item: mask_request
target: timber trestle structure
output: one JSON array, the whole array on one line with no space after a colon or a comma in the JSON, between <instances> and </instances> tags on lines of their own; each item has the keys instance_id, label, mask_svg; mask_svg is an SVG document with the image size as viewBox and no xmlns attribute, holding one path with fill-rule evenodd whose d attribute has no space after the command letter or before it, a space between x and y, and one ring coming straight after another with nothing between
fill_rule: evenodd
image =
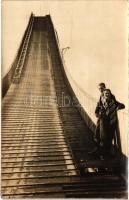
<instances>
[{"instance_id":1,"label":"timber trestle structure","mask_svg":"<svg viewBox=\"0 0 129 200\"><path fill-rule=\"evenodd\" d=\"M92 158L88 155L88 151L90 151L94 148L94 144L92 138L93 133L86 124L80 113L80 105L72 89L65 73L58 45L56 34L50 16L40 17L36 17L32 14L16 57L11 69L3 80L2 130L2 196L6 198L39 198L63 198L67 197L104 198L127 198L126 183L124 176L124 158L121 156L108 160L101 161L96 158Z\"/></svg>"}]
</instances>

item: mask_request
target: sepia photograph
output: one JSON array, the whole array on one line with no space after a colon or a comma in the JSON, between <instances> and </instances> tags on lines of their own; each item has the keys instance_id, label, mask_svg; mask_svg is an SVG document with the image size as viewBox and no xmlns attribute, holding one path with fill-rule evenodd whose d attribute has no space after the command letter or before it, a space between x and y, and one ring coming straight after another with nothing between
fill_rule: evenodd
<instances>
[{"instance_id":1,"label":"sepia photograph","mask_svg":"<svg viewBox=\"0 0 129 200\"><path fill-rule=\"evenodd\" d=\"M2 0L1 5L2 9L1 22L1 32L2 36L1 45L2 56L1 57L1 81L2 85L1 110L1 199L21 199L72 198L78 199L82 198L89 199L128 199L128 0L9 0Z\"/></svg>"}]
</instances>

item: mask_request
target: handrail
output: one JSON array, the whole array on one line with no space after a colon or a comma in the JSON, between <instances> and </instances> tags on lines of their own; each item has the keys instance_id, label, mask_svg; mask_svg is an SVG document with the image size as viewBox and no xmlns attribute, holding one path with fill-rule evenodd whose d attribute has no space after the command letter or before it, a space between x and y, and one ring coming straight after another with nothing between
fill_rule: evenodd
<instances>
[{"instance_id":1,"label":"handrail","mask_svg":"<svg viewBox=\"0 0 129 200\"><path fill-rule=\"evenodd\" d=\"M48 15L48 18L51 24L52 25L48 28L52 29L52 30L54 33L54 38L57 46L57 50L59 54L61 65L61 70L63 70L64 77L68 86L68 87L70 90L72 95L76 101L77 103L77 108L79 111L81 115L85 122L94 133L95 129L95 124L87 113L81 105L72 87L71 86L71 85L66 74L63 61L64 61L62 57L61 51L60 48L59 39L56 38L58 37L57 34L56 30L55 30L52 22L51 17L52 16Z\"/></svg>"},{"instance_id":2,"label":"handrail","mask_svg":"<svg viewBox=\"0 0 129 200\"><path fill-rule=\"evenodd\" d=\"M19 83L21 75L25 60L28 48L29 42L31 35L33 27L34 18L32 16L32 18L28 27L27 33L24 41L21 53L16 67L13 80L13 83Z\"/></svg>"}]
</instances>

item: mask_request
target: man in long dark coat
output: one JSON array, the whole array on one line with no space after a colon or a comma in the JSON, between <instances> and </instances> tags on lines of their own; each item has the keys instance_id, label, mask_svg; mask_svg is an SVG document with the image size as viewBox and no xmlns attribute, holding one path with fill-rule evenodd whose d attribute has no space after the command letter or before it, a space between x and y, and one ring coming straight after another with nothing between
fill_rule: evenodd
<instances>
[{"instance_id":1,"label":"man in long dark coat","mask_svg":"<svg viewBox=\"0 0 129 200\"><path fill-rule=\"evenodd\" d=\"M94 136L94 140L96 144L96 146L98 146L100 142L100 117L99 117L101 109L99 108L102 108L105 100L104 96L104 92L106 89L106 87L104 83L100 83L98 86L99 90L101 93L100 98L98 102L95 110L95 114L98 119L97 120L96 128ZM115 96L111 93L111 92L110 90L110 98L114 100L115 102L116 100Z\"/></svg>"},{"instance_id":2,"label":"man in long dark coat","mask_svg":"<svg viewBox=\"0 0 129 200\"><path fill-rule=\"evenodd\" d=\"M98 142L100 149L100 154L104 156L106 156L110 155L112 146L112 142L114 138L115 140L115 132L117 128L118 119L117 116L117 110L126 108L125 107L124 104L121 103L116 100L116 99L112 97L111 91L109 89L105 89L104 92L103 101L98 106L97 104L96 111L96 116L98 117L99 121L99 138ZM98 135L97 136L98 138Z\"/></svg>"}]
</instances>

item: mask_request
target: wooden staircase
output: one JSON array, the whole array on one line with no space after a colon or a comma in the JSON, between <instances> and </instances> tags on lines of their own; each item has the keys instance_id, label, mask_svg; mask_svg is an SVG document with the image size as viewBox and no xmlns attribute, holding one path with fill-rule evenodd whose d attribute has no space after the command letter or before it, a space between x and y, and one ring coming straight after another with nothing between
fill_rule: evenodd
<instances>
[{"instance_id":1,"label":"wooden staircase","mask_svg":"<svg viewBox=\"0 0 129 200\"><path fill-rule=\"evenodd\" d=\"M71 198L127 198L126 182L120 173L113 171L112 167L117 167L121 160L117 158L103 162L92 158L88 155L88 151L94 148L94 144L92 140L92 133L86 125L77 108L73 103L73 97L66 81L54 35L48 17L34 17L33 27L29 42L25 60L20 73L20 77L18 82L13 81L3 100L2 113L2 196L5 198ZM110 170L96 172L94 169L91 173L90 168L106 168L107 164ZM62 98L68 97L70 101L66 98L64 104L62 104Z\"/></svg>"}]
</instances>

